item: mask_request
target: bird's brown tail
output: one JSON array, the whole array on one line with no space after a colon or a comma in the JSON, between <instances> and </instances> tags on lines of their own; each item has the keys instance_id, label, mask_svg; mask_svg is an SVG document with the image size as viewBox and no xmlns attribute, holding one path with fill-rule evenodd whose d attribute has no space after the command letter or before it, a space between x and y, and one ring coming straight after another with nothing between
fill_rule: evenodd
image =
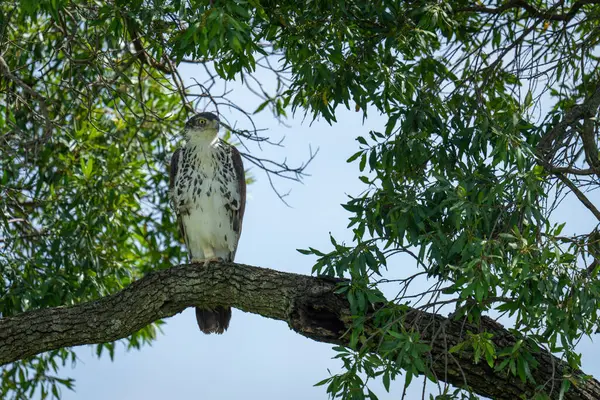
<instances>
[{"instance_id":1,"label":"bird's brown tail","mask_svg":"<svg viewBox=\"0 0 600 400\"><path fill-rule=\"evenodd\" d=\"M208 334L214 333L221 334L228 329L232 313L231 307L225 307L219 306L212 310L196 308L196 317L199 328L203 333Z\"/></svg>"}]
</instances>

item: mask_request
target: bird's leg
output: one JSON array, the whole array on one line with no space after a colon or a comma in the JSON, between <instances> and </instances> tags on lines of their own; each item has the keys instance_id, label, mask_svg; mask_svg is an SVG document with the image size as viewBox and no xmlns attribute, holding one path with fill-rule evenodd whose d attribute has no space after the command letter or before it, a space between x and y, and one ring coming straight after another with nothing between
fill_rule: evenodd
<instances>
[{"instance_id":1,"label":"bird's leg","mask_svg":"<svg viewBox=\"0 0 600 400\"><path fill-rule=\"evenodd\" d=\"M212 258L203 260L204 266L209 265L212 263L220 263L224 262L224 259L220 257L214 257Z\"/></svg>"},{"instance_id":2,"label":"bird's leg","mask_svg":"<svg viewBox=\"0 0 600 400\"><path fill-rule=\"evenodd\" d=\"M205 258L201 259L197 258L192 258L190 261L191 264L201 264L206 265L212 263L220 263L226 261L221 257L213 257L211 258Z\"/></svg>"},{"instance_id":3,"label":"bird's leg","mask_svg":"<svg viewBox=\"0 0 600 400\"><path fill-rule=\"evenodd\" d=\"M213 248L209 246L205 248L203 248L204 256L205 254L205 259L203 260L202 261L205 266L210 265L208 264L215 263L224 262L224 259L216 256Z\"/></svg>"}]
</instances>

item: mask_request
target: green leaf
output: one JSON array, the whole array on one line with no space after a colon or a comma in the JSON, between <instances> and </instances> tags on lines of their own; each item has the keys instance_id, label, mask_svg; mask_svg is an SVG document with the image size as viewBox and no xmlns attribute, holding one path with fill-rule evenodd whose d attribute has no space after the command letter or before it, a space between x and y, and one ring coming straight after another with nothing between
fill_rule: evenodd
<instances>
[{"instance_id":1,"label":"green leaf","mask_svg":"<svg viewBox=\"0 0 600 400\"><path fill-rule=\"evenodd\" d=\"M363 152L362 151L358 151L349 158L348 158L346 162L349 163L353 162L355 160L363 154Z\"/></svg>"},{"instance_id":2,"label":"green leaf","mask_svg":"<svg viewBox=\"0 0 600 400\"><path fill-rule=\"evenodd\" d=\"M85 178L88 179L92 176L94 161L93 163L93 158L89 158L86 162L82 157L80 161L82 172Z\"/></svg>"},{"instance_id":3,"label":"green leaf","mask_svg":"<svg viewBox=\"0 0 600 400\"><path fill-rule=\"evenodd\" d=\"M367 388L369 397L372 400L378 400L378 397L374 394L376 393L372 392L369 388L368 390Z\"/></svg>"},{"instance_id":4,"label":"green leaf","mask_svg":"<svg viewBox=\"0 0 600 400\"><path fill-rule=\"evenodd\" d=\"M566 393L569 389L571 384L569 380L567 379L563 379L562 381L560 390L559 395L559 399L562 400L563 400Z\"/></svg>"},{"instance_id":5,"label":"green leaf","mask_svg":"<svg viewBox=\"0 0 600 400\"><path fill-rule=\"evenodd\" d=\"M366 164L367 158L365 153L363 153L361 157L361 159L359 165L359 169L362 173L364 171Z\"/></svg>"},{"instance_id":6,"label":"green leaf","mask_svg":"<svg viewBox=\"0 0 600 400\"><path fill-rule=\"evenodd\" d=\"M256 114L263 110L271 101L270 99L267 99L259 105L253 113L254 114Z\"/></svg>"},{"instance_id":7,"label":"green leaf","mask_svg":"<svg viewBox=\"0 0 600 400\"><path fill-rule=\"evenodd\" d=\"M322 386L330 382L331 380L331 378L327 378L323 380L322 380L312 386Z\"/></svg>"},{"instance_id":8,"label":"green leaf","mask_svg":"<svg viewBox=\"0 0 600 400\"><path fill-rule=\"evenodd\" d=\"M388 370L386 370L383 374L382 381L385 389L389 394L390 384L390 374Z\"/></svg>"},{"instance_id":9,"label":"green leaf","mask_svg":"<svg viewBox=\"0 0 600 400\"><path fill-rule=\"evenodd\" d=\"M449 349L449 353L456 353L462 351L463 347L469 342L461 342L454 346L453 346Z\"/></svg>"},{"instance_id":10,"label":"green leaf","mask_svg":"<svg viewBox=\"0 0 600 400\"><path fill-rule=\"evenodd\" d=\"M522 357L518 357L517 360L517 369L518 375L520 379L523 383L525 383L527 379L526 367L527 363Z\"/></svg>"},{"instance_id":11,"label":"green leaf","mask_svg":"<svg viewBox=\"0 0 600 400\"><path fill-rule=\"evenodd\" d=\"M40 4L41 3L35 0L20 0L20 4L22 9L25 13L29 15L33 15L37 10Z\"/></svg>"}]
</instances>

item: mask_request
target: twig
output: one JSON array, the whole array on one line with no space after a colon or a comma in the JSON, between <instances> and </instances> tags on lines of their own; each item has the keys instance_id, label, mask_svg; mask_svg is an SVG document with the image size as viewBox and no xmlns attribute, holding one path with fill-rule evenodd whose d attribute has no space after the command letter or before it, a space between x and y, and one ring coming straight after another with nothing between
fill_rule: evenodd
<instances>
[{"instance_id":1,"label":"twig","mask_svg":"<svg viewBox=\"0 0 600 400\"><path fill-rule=\"evenodd\" d=\"M562 174L558 173L553 174L570 189L575 195L594 215L600 221L600 212L591 202L579 189L577 186Z\"/></svg>"},{"instance_id":2,"label":"twig","mask_svg":"<svg viewBox=\"0 0 600 400\"><path fill-rule=\"evenodd\" d=\"M506 11L517 8L521 8L525 10L534 17L545 20L556 21L564 21L566 22L572 19L583 6L589 4L600 4L600 0L584 0L576 1L569 10L568 12L559 14L550 13L549 11L539 9L534 6L528 0L512 0L496 8L492 8L481 5L475 5L464 7L459 7L454 10L455 13L464 12L472 12L492 14L500 14Z\"/></svg>"},{"instance_id":3,"label":"twig","mask_svg":"<svg viewBox=\"0 0 600 400\"><path fill-rule=\"evenodd\" d=\"M38 101L43 118L45 127L44 132L43 141L47 141L50 136L52 132L52 122L50 118L46 100L47 102L46 98L34 90L28 85L15 75L11 73L11 72L5 60L1 54L0 57L0 72L8 79L12 81L30 95Z\"/></svg>"},{"instance_id":4,"label":"twig","mask_svg":"<svg viewBox=\"0 0 600 400\"><path fill-rule=\"evenodd\" d=\"M537 146L538 156L543 157L546 161L552 154L552 146L555 141L559 140L564 136L567 129L570 126L575 122L586 117L590 118L595 114L600 106L600 82L597 82L595 91L583 104L573 106L565 115L563 119L550 130L547 134L543 136Z\"/></svg>"}]
</instances>

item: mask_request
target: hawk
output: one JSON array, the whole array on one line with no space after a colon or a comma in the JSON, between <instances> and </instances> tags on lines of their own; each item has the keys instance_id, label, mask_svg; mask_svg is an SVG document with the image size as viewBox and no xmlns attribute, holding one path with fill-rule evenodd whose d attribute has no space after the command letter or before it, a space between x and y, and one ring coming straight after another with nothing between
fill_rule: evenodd
<instances>
[{"instance_id":1,"label":"hawk","mask_svg":"<svg viewBox=\"0 0 600 400\"><path fill-rule=\"evenodd\" d=\"M239 151L233 146L218 138L218 133L221 122L214 113L204 112L196 115L186 122L184 131L186 143L173 154L170 167L170 193L172 205L176 214L180 233L184 240L191 262L207 262L221 260L233 262L241 232L245 207L246 187L243 164ZM219 306L212 310L196 308L197 323L201 331L207 334L214 333L221 334L228 328L231 317L231 308Z\"/></svg>"}]
</instances>

